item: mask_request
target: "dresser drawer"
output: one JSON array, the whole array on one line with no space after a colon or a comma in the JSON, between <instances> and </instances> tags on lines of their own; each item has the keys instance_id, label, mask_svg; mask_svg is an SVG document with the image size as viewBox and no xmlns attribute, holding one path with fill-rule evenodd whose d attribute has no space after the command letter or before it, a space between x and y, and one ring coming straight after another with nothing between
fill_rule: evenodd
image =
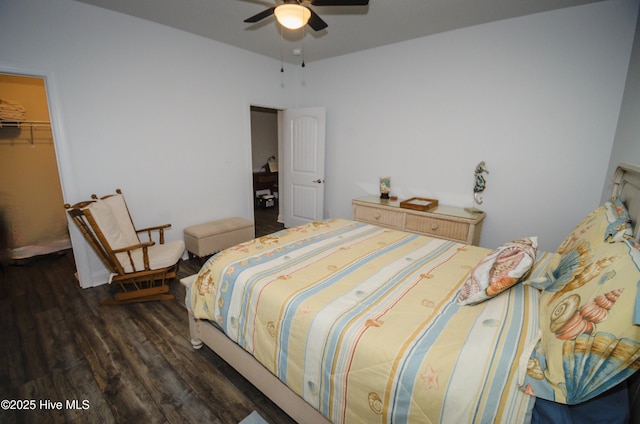
<instances>
[{"instance_id":1,"label":"dresser drawer","mask_svg":"<svg viewBox=\"0 0 640 424\"><path fill-rule=\"evenodd\" d=\"M471 212L459 207L440 205L427 211L419 211L399 207L399 200L380 200L375 194L352 200L353 210L353 220L374 224L385 227L454 241L472 245L478 245L483 221L485 217L485 212Z\"/></svg>"},{"instance_id":2,"label":"dresser drawer","mask_svg":"<svg viewBox=\"0 0 640 424\"><path fill-rule=\"evenodd\" d=\"M467 242L467 238L469 234L469 223L463 222L459 222L431 217L407 214L405 227L406 231L414 232L462 242Z\"/></svg>"},{"instance_id":3,"label":"dresser drawer","mask_svg":"<svg viewBox=\"0 0 640 424\"><path fill-rule=\"evenodd\" d=\"M393 211L374 207L370 207L358 205L354 205L354 219L358 221L362 221L378 225L401 230L403 229L404 219L405 214L401 211Z\"/></svg>"}]
</instances>

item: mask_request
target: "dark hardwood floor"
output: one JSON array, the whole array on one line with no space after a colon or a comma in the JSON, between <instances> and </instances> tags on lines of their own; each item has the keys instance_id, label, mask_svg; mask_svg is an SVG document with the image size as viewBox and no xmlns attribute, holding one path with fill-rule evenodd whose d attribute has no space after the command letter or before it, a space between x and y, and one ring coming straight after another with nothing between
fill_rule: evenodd
<instances>
[{"instance_id":1,"label":"dark hardwood floor","mask_svg":"<svg viewBox=\"0 0 640 424\"><path fill-rule=\"evenodd\" d=\"M255 410L270 423L294 423L291 419L209 349L194 350L189 342L186 312L184 305L184 287L176 280L170 284L175 300L102 307L98 307L98 301L109 296L113 288L107 285L82 290L74 276L75 268L72 251L34 258L21 264L0 267L0 314L1 324L0 363L0 399L16 401L9 406L28 408L32 410L7 410L5 403L0 411L0 422L5 423L207 423L236 423ZM199 267L195 261L186 261L181 266L179 278L196 273Z\"/></svg>"},{"instance_id":2,"label":"dark hardwood floor","mask_svg":"<svg viewBox=\"0 0 640 424\"><path fill-rule=\"evenodd\" d=\"M256 237L260 237L283 229L284 225L278 222L277 222L279 210L276 204L276 206L268 208L264 208L256 207L254 210L254 216Z\"/></svg>"}]
</instances>

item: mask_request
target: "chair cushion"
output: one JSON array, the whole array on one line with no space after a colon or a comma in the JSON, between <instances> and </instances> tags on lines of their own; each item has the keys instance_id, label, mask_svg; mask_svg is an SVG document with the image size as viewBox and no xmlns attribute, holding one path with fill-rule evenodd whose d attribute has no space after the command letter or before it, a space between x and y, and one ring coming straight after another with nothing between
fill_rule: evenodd
<instances>
[{"instance_id":1,"label":"chair cushion","mask_svg":"<svg viewBox=\"0 0 640 424\"><path fill-rule=\"evenodd\" d=\"M163 244L156 244L148 248L149 262L150 269L153 270L159 269L175 265L183 255L186 246L182 240L176 240L174 241L170 241ZM136 271L144 270L144 265L142 249L138 249L133 252L133 258ZM119 258L126 273L129 273L134 271L126 254L119 254L121 255L125 255L124 258L120 257Z\"/></svg>"},{"instance_id":2,"label":"chair cushion","mask_svg":"<svg viewBox=\"0 0 640 424\"><path fill-rule=\"evenodd\" d=\"M136 245L140 243L130 218L123 196L120 194L97 200L87 207L113 250ZM184 252L185 246L183 240L178 240L151 246L148 250L150 270L160 269L176 264ZM134 269L127 253L119 253L115 255L126 273L144 270L143 249L138 249L133 252Z\"/></svg>"},{"instance_id":3,"label":"chair cushion","mask_svg":"<svg viewBox=\"0 0 640 424\"><path fill-rule=\"evenodd\" d=\"M111 211L113 217L116 221L121 232L125 240L129 243L125 246L119 246L122 247L131 246L140 242L134 226L131 219L127 206L124 199L124 195L119 194L103 198L101 202L107 205Z\"/></svg>"},{"instance_id":4,"label":"chair cushion","mask_svg":"<svg viewBox=\"0 0 640 424\"><path fill-rule=\"evenodd\" d=\"M111 209L107 203L101 200L97 200L87 207L103 234L111 249L117 249L137 244L139 243L138 239L131 240L129 235L121 230L120 224L114 215Z\"/></svg>"}]
</instances>

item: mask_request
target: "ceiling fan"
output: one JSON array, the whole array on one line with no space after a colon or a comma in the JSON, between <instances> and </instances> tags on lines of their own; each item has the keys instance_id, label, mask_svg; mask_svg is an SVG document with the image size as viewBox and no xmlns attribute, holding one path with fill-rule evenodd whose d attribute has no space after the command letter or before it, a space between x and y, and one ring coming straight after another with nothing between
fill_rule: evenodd
<instances>
[{"instance_id":1,"label":"ceiling fan","mask_svg":"<svg viewBox=\"0 0 640 424\"><path fill-rule=\"evenodd\" d=\"M367 6L370 0L283 0L282 4L277 5L267 9L243 21L247 23L256 23L274 14L279 23L283 26L290 29L297 29L302 27L307 24L314 30L317 31L327 28L327 23L323 20L312 10L302 3L308 3L314 6Z\"/></svg>"}]
</instances>

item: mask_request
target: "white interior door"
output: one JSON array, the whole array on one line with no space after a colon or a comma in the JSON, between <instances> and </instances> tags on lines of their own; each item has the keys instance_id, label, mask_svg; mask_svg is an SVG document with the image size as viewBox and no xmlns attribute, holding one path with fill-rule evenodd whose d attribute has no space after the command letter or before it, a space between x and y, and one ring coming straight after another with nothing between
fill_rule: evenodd
<instances>
[{"instance_id":1,"label":"white interior door","mask_svg":"<svg viewBox=\"0 0 640 424\"><path fill-rule=\"evenodd\" d=\"M289 109L284 111L283 123L284 163L281 169L284 189L280 191L284 196L284 226L289 228L324 218L324 171L325 149L325 108L305 108L303 109Z\"/></svg>"}]
</instances>

